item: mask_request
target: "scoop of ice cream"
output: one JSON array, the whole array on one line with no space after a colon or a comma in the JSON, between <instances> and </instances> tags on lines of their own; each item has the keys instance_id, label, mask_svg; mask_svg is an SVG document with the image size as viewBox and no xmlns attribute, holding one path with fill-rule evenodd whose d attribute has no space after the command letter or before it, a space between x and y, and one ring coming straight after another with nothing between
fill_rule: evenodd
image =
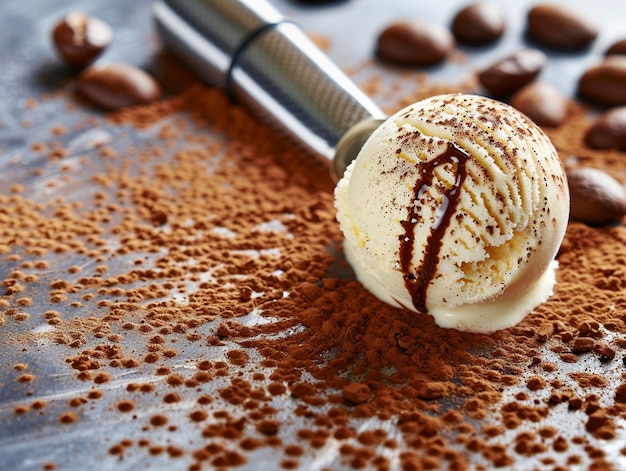
<instances>
[{"instance_id":1,"label":"scoop of ice cream","mask_svg":"<svg viewBox=\"0 0 626 471\"><path fill-rule=\"evenodd\" d=\"M564 171L556 151L547 136L527 118L510 106L484 97L458 94L432 97L403 109L384 122L369 138L338 184L335 192L338 221L345 236L344 251L360 282L380 299L395 306L433 315L438 325L467 331L490 332L514 325L551 295L555 283L556 255L566 229L569 212L569 192Z\"/></svg>"}]
</instances>

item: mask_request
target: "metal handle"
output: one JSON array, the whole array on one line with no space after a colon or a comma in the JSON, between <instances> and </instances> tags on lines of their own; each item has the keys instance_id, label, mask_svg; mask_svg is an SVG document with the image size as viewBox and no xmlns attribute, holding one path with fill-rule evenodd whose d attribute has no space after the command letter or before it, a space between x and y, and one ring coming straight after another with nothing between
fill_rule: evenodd
<instances>
[{"instance_id":1,"label":"metal handle","mask_svg":"<svg viewBox=\"0 0 626 471\"><path fill-rule=\"evenodd\" d=\"M356 85L311 42L298 26L289 21L264 0L159 0L152 6L157 29L166 46L201 76L208 84L224 88L236 101L248 107L276 128L297 141L316 154L333 161L332 169L335 177L341 177L347 161L354 157L354 141L358 147L386 116L373 101L360 91ZM337 152L337 145L350 129L357 138L343 139L353 143Z\"/></svg>"}]
</instances>

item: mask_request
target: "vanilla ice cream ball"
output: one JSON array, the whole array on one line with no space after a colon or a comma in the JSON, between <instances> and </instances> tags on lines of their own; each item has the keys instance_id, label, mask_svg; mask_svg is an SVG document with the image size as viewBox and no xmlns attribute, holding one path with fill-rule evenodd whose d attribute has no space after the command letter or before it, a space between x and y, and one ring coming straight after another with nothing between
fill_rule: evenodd
<instances>
[{"instance_id":1,"label":"vanilla ice cream ball","mask_svg":"<svg viewBox=\"0 0 626 471\"><path fill-rule=\"evenodd\" d=\"M439 326L486 333L515 325L553 293L557 263L554 259L564 236L569 216L569 196L565 173L556 151L547 136L525 116L508 105L481 96L453 94L432 97L407 107L389 118L371 135L336 187L335 200L338 221L345 237L344 251L359 281L377 297L394 306L432 315Z\"/></svg>"}]
</instances>

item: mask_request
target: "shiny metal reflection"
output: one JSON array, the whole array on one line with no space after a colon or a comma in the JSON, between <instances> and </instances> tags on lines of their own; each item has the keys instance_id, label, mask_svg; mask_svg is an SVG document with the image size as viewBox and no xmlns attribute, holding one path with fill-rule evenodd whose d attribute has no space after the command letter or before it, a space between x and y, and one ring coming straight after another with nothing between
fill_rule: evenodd
<instances>
[{"instance_id":1,"label":"shiny metal reflection","mask_svg":"<svg viewBox=\"0 0 626 471\"><path fill-rule=\"evenodd\" d=\"M159 0L154 4L153 11L158 31L166 46L210 85L224 88L234 100L246 106L281 133L294 140L313 153L332 161L332 176L337 179L342 175L348 161L356 156L358 144L362 145L367 132L373 131L372 124L383 120L387 117L374 102L368 97L324 54L308 38L299 27L288 20L264 0ZM369 126L353 131L341 147L339 160L334 161L338 143L356 124L370 122Z\"/></svg>"}]
</instances>

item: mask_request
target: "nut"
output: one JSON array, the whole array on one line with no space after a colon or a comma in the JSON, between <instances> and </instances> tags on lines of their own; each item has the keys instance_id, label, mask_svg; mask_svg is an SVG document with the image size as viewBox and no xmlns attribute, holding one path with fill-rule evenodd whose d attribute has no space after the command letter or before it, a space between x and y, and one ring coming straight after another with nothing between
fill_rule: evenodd
<instances>
[{"instance_id":1,"label":"nut","mask_svg":"<svg viewBox=\"0 0 626 471\"><path fill-rule=\"evenodd\" d=\"M468 5L459 11L455 16L452 23L451 30L458 42L471 45L485 45L493 42L501 37L505 29L505 23L502 11L498 3L491 1L480 1Z\"/></svg>"},{"instance_id":2,"label":"nut","mask_svg":"<svg viewBox=\"0 0 626 471\"><path fill-rule=\"evenodd\" d=\"M626 105L626 56L620 55L612 55L605 58L603 61L587 70L580 79L578 85L578 92L581 97L598 103L603 105L614 106Z\"/></svg>"},{"instance_id":3,"label":"nut","mask_svg":"<svg viewBox=\"0 0 626 471\"><path fill-rule=\"evenodd\" d=\"M578 168L567 171L571 205L570 218L591 225L602 225L621 220L626 213L626 193L623 186L611 176L602 170L591 168Z\"/></svg>"},{"instance_id":4,"label":"nut","mask_svg":"<svg viewBox=\"0 0 626 471\"><path fill-rule=\"evenodd\" d=\"M478 77L482 85L493 97L500 98L505 97L515 92L535 79L542 69L547 60L545 54L535 49L525 48L505 58L498 61L488 68L479 73Z\"/></svg>"},{"instance_id":5,"label":"nut","mask_svg":"<svg viewBox=\"0 0 626 471\"><path fill-rule=\"evenodd\" d=\"M585 142L591 147L599 149L603 149L616 148L622 150L626 150L626 106L614 108L605 112L599 116L586 133L585 138Z\"/></svg>"},{"instance_id":6,"label":"nut","mask_svg":"<svg viewBox=\"0 0 626 471\"><path fill-rule=\"evenodd\" d=\"M527 85L514 94L509 103L523 113L540 126L549 127L557 127L563 123L567 115L568 101L564 94L554 86L545 83L535 82Z\"/></svg>"},{"instance_id":7,"label":"nut","mask_svg":"<svg viewBox=\"0 0 626 471\"><path fill-rule=\"evenodd\" d=\"M400 66L415 66L419 67L433 65L444 60L452 49L454 45L453 35L444 27L437 24L414 20L393 23L384 29L380 34L377 41L376 54L381 60Z\"/></svg>"},{"instance_id":8,"label":"nut","mask_svg":"<svg viewBox=\"0 0 626 471\"><path fill-rule=\"evenodd\" d=\"M529 10L527 20L527 35L539 44L552 49L567 51L579 51L588 46L598 36L598 28L587 17L563 5L544 3L536 5Z\"/></svg>"},{"instance_id":9,"label":"nut","mask_svg":"<svg viewBox=\"0 0 626 471\"><path fill-rule=\"evenodd\" d=\"M160 86L152 77L142 70L134 66L123 64L113 64L101 67L90 67L81 72L77 79L77 91L83 96L98 106L108 110L149 103L160 98L161 94Z\"/></svg>"},{"instance_id":10,"label":"nut","mask_svg":"<svg viewBox=\"0 0 626 471\"><path fill-rule=\"evenodd\" d=\"M75 67L83 67L93 62L110 44L113 38L113 32L110 26L106 22L79 12L73 12L68 14L55 26L52 36L53 42L58 52L68 65Z\"/></svg>"}]
</instances>

